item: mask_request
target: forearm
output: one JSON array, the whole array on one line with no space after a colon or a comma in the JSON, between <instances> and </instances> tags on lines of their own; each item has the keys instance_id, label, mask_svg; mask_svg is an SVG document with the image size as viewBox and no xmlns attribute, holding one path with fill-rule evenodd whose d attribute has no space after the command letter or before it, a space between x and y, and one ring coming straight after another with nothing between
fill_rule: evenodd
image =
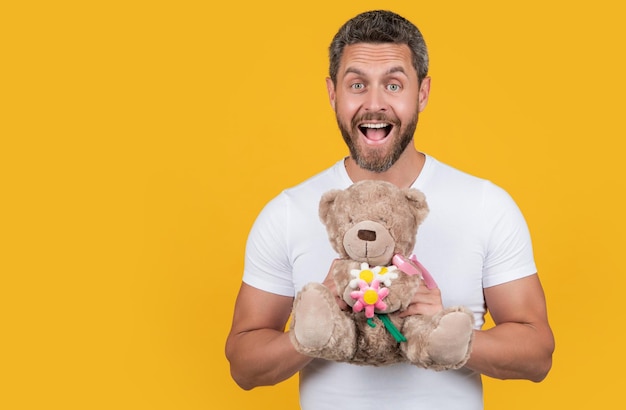
<instances>
[{"instance_id":1,"label":"forearm","mask_svg":"<svg viewBox=\"0 0 626 410\"><path fill-rule=\"evenodd\" d=\"M539 382L545 378L552 366L552 355L554 348L554 341L550 328L543 328L521 323L503 323L490 329L482 331L478 330L474 332L474 340L472 346L472 351L466 367L491 377L499 379L524 379Z\"/></svg>"},{"instance_id":2,"label":"forearm","mask_svg":"<svg viewBox=\"0 0 626 410\"><path fill-rule=\"evenodd\" d=\"M227 343L226 354L231 366L231 374L233 378L240 387L247 390L260 386L273 385L291 377L313 359L295 351L287 333L271 329L260 329L231 336L231 340Z\"/></svg>"}]
</instances>

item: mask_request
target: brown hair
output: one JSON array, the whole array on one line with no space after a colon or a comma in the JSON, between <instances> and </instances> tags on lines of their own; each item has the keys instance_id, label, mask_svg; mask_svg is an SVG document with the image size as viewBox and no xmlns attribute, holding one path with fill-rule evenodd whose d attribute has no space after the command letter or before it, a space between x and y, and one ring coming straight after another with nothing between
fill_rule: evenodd
<instances>
[{"instance_id":1,"label":"brown hair","mask_svg":"<svg viewBox=\"0 0 626 410\"><path fill-rule=\"evenodd\" d=\"M362 13L349 20L342 26L334 37L329 48L329 56L330 62L329 75L335 85L340 62L345 46L360 43L386 43L405 44L410 48L413 59L413 65L417 72L419 83L428 75L428 51L422 35L418 28L412 23L403 17L390 11L376 10Z\"/></svg>"}]
</instances>

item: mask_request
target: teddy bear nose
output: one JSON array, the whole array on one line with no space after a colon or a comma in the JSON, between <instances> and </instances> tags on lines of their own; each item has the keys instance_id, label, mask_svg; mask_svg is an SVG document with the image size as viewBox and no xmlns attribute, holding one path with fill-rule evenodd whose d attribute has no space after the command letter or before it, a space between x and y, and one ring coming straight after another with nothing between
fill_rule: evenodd
<instances>
[{"instance_id":1,"label":"teddy bear nose","mask_svg":"<svg viewBox=\"0 0 626 410\"><path fill-rule=\"evenodd\" d=\"M364 230L359 230L357 234L358 238L365 241L375 241L376 239L376 232L371 230L366 230L362 229Z\"/></svg>"}]
</instances>

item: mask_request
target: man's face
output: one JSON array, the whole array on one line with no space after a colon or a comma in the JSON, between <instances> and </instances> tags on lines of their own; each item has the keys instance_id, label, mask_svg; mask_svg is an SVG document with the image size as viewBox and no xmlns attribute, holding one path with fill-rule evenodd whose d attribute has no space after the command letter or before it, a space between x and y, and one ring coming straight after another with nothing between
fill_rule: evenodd
<instances>
[{"instance_id":1,"label":"man's face","mask_svg":"<svg viewBox=\"0 0 626 410\"><path fill-rule=\"evenodd\" d=\"M408 46L389 43L377 44L359 43L345 47L339 67L336 87L329 78L327 84L330 100L336 115L340 130L353 158L361 168L378 173L388 170L397 160L411 142L416 128L419 114L426 106L429 89L429 78L424 79L420 88L416 71L412 64L412 55Z\"/></svg>"}]
</instances>

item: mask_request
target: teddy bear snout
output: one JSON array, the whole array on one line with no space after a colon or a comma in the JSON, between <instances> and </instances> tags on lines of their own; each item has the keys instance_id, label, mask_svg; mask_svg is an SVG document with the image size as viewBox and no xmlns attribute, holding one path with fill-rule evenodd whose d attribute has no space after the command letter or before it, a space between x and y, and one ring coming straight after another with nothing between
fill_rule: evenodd
<instances>
[{"instance_id":1,"label":"teddy bear snout","mask_svg":"<svg viewBox=\"0 0 626 410\"><path fill-rule=\"evenodd\" d=\"M346 253L351 259L361 262L366 262L373 266L389 264L393 255L395 247L395 241L385 226L377 222L369 220L359 222L346 231L343 237L342 245Z\"/></svg>"},{"instance_id":2,"label":"teddy bear snout","mask_svg":"<svg viewBox=\"0 0 626 410\"><path fill-rule=\"evenodd\" d=\"M376 241L376 232L372 230L370 230L362 229L358 231L357 235L359 239L366 241Z\"/></svg>"}]
</instances>

